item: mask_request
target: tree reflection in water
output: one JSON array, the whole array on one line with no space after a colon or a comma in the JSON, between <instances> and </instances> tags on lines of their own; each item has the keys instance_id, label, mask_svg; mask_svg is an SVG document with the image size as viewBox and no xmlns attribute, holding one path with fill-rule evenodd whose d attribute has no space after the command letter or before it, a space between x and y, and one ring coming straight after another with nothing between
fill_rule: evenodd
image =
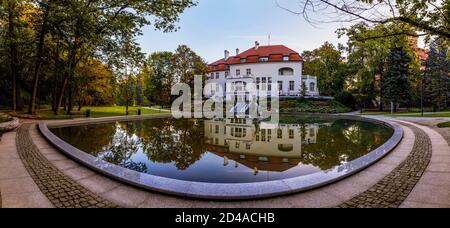
<instances>
[{"instance_id":1,"label":"tree reflection in water","mask_svg":"<svg viewBox=\"0 0 450 228\"><path fill-rule=\"evenodd\" d=\"M262 181L300 176L323 170L328 170L356 159L379 147L392 136L393 131L383 126L366 122L338 119L329 119L293 116L282 116L280 125L276 125L269 129L270 124L250 121L231 121L187 119L178 120L170 119L158 119L60 128L51 130L62 139L78 148L106 161L135 171L193 181L216 181L226 183L237 181ZM224 166L224 159L228 159L233 166ZM247 134L232 134L237 132L244 132ZM259 170L258 174L254 175L254 170Z\"/></svg>"}]
</instances>

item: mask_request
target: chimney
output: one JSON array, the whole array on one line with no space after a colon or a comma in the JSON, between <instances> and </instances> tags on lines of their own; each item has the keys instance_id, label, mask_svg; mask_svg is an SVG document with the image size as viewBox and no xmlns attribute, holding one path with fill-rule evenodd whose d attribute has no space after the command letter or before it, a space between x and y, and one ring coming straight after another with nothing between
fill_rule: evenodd
<instances>
[{"instance_id":1,"label":"chimney","mask_svg":"<svg viewBox=\"0 0 450 228\"><path fill-rule=\"evenodd\" d=\"M227 50L225 50L224 53L224 59L227 60L228 60L229 56L230 56L230 52Z\"/></svg>"},{"instance_id":2,"label":"chimney","mask_svg":"<svg viewBox=\"0 0 450 228\"><path fill-rule=\"evenodd\" d=\"M260 45L258 41L255 41L255 50L259 50L258 49Z\"/></svg>"},{"instance_id":3,"label":"chimney","mask_svg":"<svg viewBox=\"0 0 450 228\"><path fill-rule=\"evenodd\" d=\"M236 55L237 57L240 53L240 49L238 47L236 50Z\"/></svg>"}]
</instances>

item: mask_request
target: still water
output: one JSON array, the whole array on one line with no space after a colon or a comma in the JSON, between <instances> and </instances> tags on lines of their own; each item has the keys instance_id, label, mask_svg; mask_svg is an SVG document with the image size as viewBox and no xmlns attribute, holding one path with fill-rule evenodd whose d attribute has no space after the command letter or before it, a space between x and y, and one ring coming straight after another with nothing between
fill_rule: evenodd
<instances>
[{"instance_id":1,"label":"still water","mask_svg":"<svg viewBox=\"0 0 450 228\"><path fill-rule=\"evenodd\" d=\"M294 116L282 116L279 124L242 119L212 120L184 119L180 120L168 119L158 119L55 128L51 129L53 133L70 144L96 157L113 164L140 172L175 179L200 182L223 183L244 183L270 181L307 175L334 168L363 156L384 144L393 134L393 130L382 125L362 121Z\"/></svg>"}]
</instances>

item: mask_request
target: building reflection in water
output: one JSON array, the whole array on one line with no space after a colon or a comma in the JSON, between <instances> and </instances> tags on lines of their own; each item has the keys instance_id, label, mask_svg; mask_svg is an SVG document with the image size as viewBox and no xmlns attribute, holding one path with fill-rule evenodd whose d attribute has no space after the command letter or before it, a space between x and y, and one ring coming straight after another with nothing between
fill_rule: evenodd
<instances>
[{"instance_id":1,"label":"building reflection in water","mask_svg":"<svg viewBox=\"0 0 450 228\"><path fill-rule=\"evenodd\" d=\"M260 171L283 172L299 165L302 159L302 145L307 144L316 144L319 130L322 125L331 125L331 123L327 124L310 123L298 124L275 124L268 122L255 122L249 119L228 119L224 120L205 120L205 143L208 151L224 158L224 166L233 165L237 168L242 165L254 170L256 175ZM236 161L235 164L230 164L230 160Z\"/></svg>"}]
</instances>

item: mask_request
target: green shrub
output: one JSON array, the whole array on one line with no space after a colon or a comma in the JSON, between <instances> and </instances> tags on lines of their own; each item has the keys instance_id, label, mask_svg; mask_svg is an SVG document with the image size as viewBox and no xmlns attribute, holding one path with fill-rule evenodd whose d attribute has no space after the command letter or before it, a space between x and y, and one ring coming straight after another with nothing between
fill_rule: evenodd
<instances>
[{"instance_id":1,"label":"green shrub","mask_svg":"<svg viewBox=\"0 0 450 228\"><path fill-rule=\"evenodd\" d=\"M336 96L335 95L335 100L339 102L344 105L344 106L349 107L354 109L356 107L357 101L355 97L351 93L344 91L342 92Z\"/></svg>"},{"instance_id":2,"label":"green shrub","mask_svg":"<svg viewBox=\"0 0 450 228\"><path fill-rule=\"evenodd\" d=\"M437 125L439 128L450 128L450 122L443 122L445 123L441 123Z\"/></svg>"},{"instance_id":3,"label":"green shrub","mask_svg":"<svg viewBox=\"0 0 450 228\"><path fill-rule=\"evenodd\" d=\"M311 100L307 100L300 102L297 100L287 100L280 103L281 112L291 112L314 113L330 113L328 114L343 113L350 112L351 109L343 105L339 102L334 100L328 101Z\"/></svg>"}]
</instances>

